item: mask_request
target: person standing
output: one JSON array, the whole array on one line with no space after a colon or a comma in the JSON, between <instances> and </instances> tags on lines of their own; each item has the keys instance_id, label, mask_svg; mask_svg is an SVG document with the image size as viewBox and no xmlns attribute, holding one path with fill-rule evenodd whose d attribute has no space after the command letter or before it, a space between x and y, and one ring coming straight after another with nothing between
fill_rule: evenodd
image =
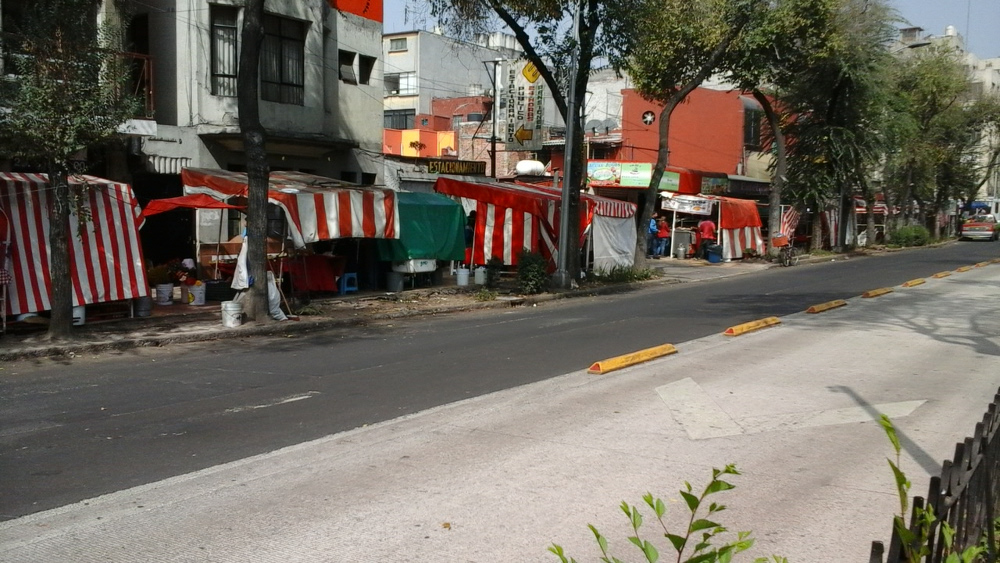
<instances>
[{"instance_id":1,"label":"person standing","mask_svg":"<svg viewBox=\"0 0 1000 563\"><path fill-rule=\"evenodd\" d=\"M665 218L660 218L657 225L657 240L656 253L654 254L654 258L659 258L667 255L670 247L670 227Z\"/></svg>"},{"instance_id":2,"label":"person standing","mask_svg":"<svg viewBox=\"0 0 1000 563\"><path fill-rule=\"evenodd\" d=\"M698 252L699 258L705 258L707 255L707 248L708 246L716 243L716 225L710 218L706 218L698 223L697 229L699 242L698 243Z\"/></svg>"},{"instance_id":3,"label":"person standing","mask_svg":"<svg viewBox=\"0 0 1000 563\"><path fill-rule=\"evenodd\" d=\"M658 213L654 213L650 220L647 230L647 240L646 257L651 258L656 256L656 249L658 230L658 226L657 222L659 218Z\"/></svg>"}]
</instances>

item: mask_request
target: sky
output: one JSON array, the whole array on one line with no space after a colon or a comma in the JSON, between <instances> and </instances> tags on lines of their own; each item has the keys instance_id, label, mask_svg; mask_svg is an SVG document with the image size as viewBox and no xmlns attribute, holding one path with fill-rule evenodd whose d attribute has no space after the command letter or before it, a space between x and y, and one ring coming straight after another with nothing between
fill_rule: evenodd
<instances>
[{"instance_id":1,"label":"sky","mask_svg":"<svg viewBox=\"0 0 1000 563\"><path fill-rule=\"evenodd\" d=\"M1000 0L891 0L903 18L912 25L925 29L924 34L943 35L946 26L951 25L966 39L966 48L981 59L1000 57ZM384 32L388 33L421 29L430 29L434 22L421 0L384 0ZM414 12L424 14L424 25L420 26L414 20L404 21L404 15L408 1Z\"/></svg>"}]
</instances>

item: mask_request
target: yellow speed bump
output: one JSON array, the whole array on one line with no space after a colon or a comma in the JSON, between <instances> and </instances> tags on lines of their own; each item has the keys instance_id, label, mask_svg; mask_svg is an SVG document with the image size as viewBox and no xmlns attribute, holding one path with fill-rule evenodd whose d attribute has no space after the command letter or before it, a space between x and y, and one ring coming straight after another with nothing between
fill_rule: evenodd
<instances>
[{"instance_id":1,"label":"yellow speed bump","mask_svg":"<svg viewBox=\"0 0 1000 563\"><path fill-rule=\"evenodd\" d=\"M813 314L822 312L836 308L846 306L847 302L844 300L835 300L817 305L811 306L805 312Z\"/></svg>"},{"instance_id":2,"label":"yellow speed bump","mask_svg":"<svg viewBox=\"0 0 1000 563\"><path fill-rule=\"evenodd\" d=\"M926 280L922 278L918 279L916 279L908 281L902 284L902 287L912 287L926 283Z\"/></svg>"},{"instance_id":3,"label":"yellow speed bump","mask_svg":"<svg viewBox=\"0 0 1000 563\"><path fill-rule=\"evenodd\" d=\"M943 271L945 272L940 272L933 275L932 277L938 279L948 277L953 274L948 271Z\"/></svg>"},{"instance_id":4,"label":"yellow speed bump","mask_svg":"<svg viewBox=\"0 0 1000 563\"><path fill-rule=\"evenodd\" d=\"M733 326L725 330L723 334L729 336L736 336L768 327L779 324L781 321L776 317L770 317Z\"/></svg>"},{"instance_id":5,"label":"yellow speed bump","mask_svg":"<svg viewBox=\"0 0 1000 563\"><path fill-rule=\"evenodd\" d=\"M965 272L969 271L974 268L972 267L974 266L965 266L958 268L954 271L959 272Z\"/></svg>"},{"instance_id":6,"label":"yellow speed bump","mask_svg":"<svg viewBox=\"0 0 1000 563\"><path fill-rule=\"evenodd\" d=\"M653 359L677 353L677 349L671 344L666 344L649 348L632 353L596 362L588 369L588 373L595 374L604 374L609 372L652 360Z\"/></svg>"},{"instance_id":7,"label":"yellow speed bump","mask_svg":"<svg viewBox=\"0 0 1000 563\"><path fill-rule=\"evenodd\" d=\"M1000 263L1000 258L994 258L989 261L990 263L995 264Z\"/></svg>"},{"instance_id":8,"label":"yellow speed bump","mask_svg":"<svg viewBox=\"0 0 1000 563\"><path fill-rule=\"evenodd\" d=\"M893 289L885 287L886 288L881 288L873 290L868 291L862 294L862 298L872 298L887 294L893 292Z\"/></svg>"},{"instance_id":9,"label":"yellow speed bump","mask_svg":"<svg viewBox=\"0 0 1000 563\"><path fill-rule=\"evenodd\" d=\"M990 262L988 261L985 261L975 264L975 267L979 268L984 267L990 264Z\"/></svg>"}]
</instances>

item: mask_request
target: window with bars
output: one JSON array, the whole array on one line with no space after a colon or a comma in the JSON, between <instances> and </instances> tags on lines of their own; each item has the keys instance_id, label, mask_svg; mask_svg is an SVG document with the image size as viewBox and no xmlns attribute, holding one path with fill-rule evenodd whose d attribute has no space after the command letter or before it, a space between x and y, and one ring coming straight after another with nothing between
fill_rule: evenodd
<instances>
[{"instance_id":1,"label":"window with bars","mask_svg":"<svg viewBox=\"0 0 1000 563\"><path fill-rule=\"evenodd\" d=\"M304 105L304 54L306 27L304 22L273 15L266 15L263 22L265 35L260 54L261 99L274 102L299 105Z\"/></svg>"},{"instance_id":2,"label":"window with bars","mask_svg":"<svg viewBox=\"0 0 1000 563\"><path fill-rule=\"evenodd\" d=\"M212 95L233 97L237 96L238 44L238 8L229 6L212 5L210 9L211 27L211 91Z\"/></svg>"},{"instance_id":3,"label":"window with bars","mask_svg":"<svg viewBox=\"0 0 1000 563\"><path fill-rule=\"evenodd\" d=\"M414 129L415 117L416 113L414 109L406 110L388 110L384 111L384 128L389 129L396 129L401 130Z\"/></svg>"},{"instance_id":4,"label":"window with bars","mask_svg":"<svg viewBox=\"0 0 1000 563\"><path fill-rule=\"evenodd\" d=\"M384 77L385 90L386 95L417 95L417 89L416 72L406 72L404 73L398 73L386 74Z\"/></svg>"}]
</instances>

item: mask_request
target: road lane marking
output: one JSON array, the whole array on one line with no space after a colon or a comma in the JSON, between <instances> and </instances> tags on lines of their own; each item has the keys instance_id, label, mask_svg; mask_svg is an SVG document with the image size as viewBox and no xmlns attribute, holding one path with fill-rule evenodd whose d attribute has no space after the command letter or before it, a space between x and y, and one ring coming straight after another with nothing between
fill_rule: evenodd
<instances>
[{"instance_id":1,"label":"road lane marking","mask_svg":"<svg viewBox=\"0 0 1000 563\"><path fill-rule=\"evenodd\" d=\"M674 418L684 429L692 440L696 440L743 434L743 429L719 407L717 403L692 378L686 378L670 384L657 387L656 391L667 406Z\"/></svg>"},{"instance_id":2,"label":"road lane marking","mask_svg":"<svg viewBox=\"0 0 1000 563\"><path fill-rule=\"evenodd\" d=\"M311 391L304 394L290 396L267 403L255 405L249 405L230 408L224 411L225 414L230 414L259 409L272 407L307 399L320 393L317 391Z\"/></svg>"},{"instance_id":3,"label":"road lane marking","mask_svg":"<svg viewBox=\"0 0 1000 563\"><path fill-rule=\"evenodd\" d=\"M884 413L894 420L908 416L927 400L916 400L793 413L772 414L735 419L725 412L712 397L690 377L654 389L668 408L676 422L682 426L690 439L695 440L778 431L872 421Z\"/></svg>"}]
</instances>

